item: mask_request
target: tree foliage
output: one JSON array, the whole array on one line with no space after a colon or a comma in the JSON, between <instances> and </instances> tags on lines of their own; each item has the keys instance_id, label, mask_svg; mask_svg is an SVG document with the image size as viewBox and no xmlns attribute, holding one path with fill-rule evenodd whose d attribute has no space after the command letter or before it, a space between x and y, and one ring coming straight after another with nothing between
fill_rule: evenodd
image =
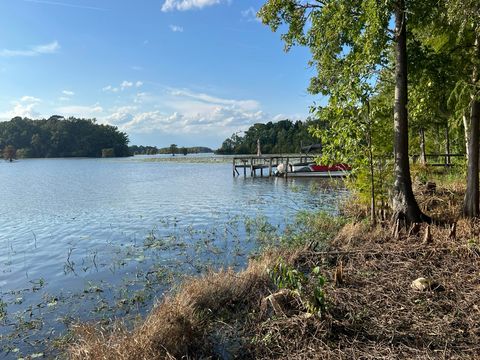
<instances>
[{"instance_id":1,"label":"tree foliage","mask_svg":"<svg viewBox=\"0 0 480 360\"><path fill-rule=\"evenodd\" d=\"M239 136L239 132L234 134L223 142L222 146L216 152L220 154L256 154L257 150L257 140L260 140L262 154L299 153L302 145L306 146L319 141L309 132L309 127L314 123L311 121L304 122L300 121L293 122L289 120L284 120L276 122L269 122L265 124L255 124L245 131L243 136Z\"/></svg>"},{"instance_id":2,"label":"tree foliage","mask_svg":"<svg viewBox=\"0 0 480 360\"><path fill-rule=\"evenodd\" d=\"M95 120L71 118L65 119L59 116L53 116L48 119L38 120L16 117L9 121L0 123L0 149L5 149L9 144L16 148L18 156L38 158L51 157L102 157L102 149L112 148L116 156L128 156L128 136L113 126L100 124L96 124Z\"/></svg>"}]
</instances>

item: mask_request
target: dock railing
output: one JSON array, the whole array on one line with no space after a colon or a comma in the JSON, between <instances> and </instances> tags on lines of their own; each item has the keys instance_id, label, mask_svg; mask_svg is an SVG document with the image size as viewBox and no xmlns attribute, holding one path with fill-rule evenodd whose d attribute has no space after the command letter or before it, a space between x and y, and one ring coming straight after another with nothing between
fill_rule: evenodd
<instances>
[{"instance_id":1,"label":"dock railing","mask_svg":"<svg viewBox=\"0 0 480 360\"><path fill-rule=\"evenodd\" d=\"M315 155L300 155L272 155L252 156L254 155L237 156L233 157L233 176L236 177L242 174L238 171L243 169L243 176L247 178L247 169L249 172L251 177L258 177L256 176L264 177L264 170L269 170L265 175L269 177L274 176L274 171L280 164L284 164L287 169L289 164L300 163L305 163L314 161ZM288 171L283 175L288 176ZM258 170L260 174L256 174Z\"/></svg>"}]
</instances>

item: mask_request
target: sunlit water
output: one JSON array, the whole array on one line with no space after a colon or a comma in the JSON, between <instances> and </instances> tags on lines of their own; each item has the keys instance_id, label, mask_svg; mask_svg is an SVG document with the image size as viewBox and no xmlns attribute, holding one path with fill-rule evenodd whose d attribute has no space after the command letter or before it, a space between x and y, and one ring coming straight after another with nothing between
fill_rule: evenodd
<instances>
[{"instance_id":1,"label":"sunlit water","mask_svg":"<svg viewBox=\"0 0 480 360\"><path fill-rule=\"evenodd\" d=\"M299 210L323 210L334 214L345 191L337 188L320 191L323 181L316 179L253 178L233 177L231 163L151 161L146 156L123 159L43 159L0 162L0 357L15 359L30 354L48 354L46 343L63 334L69 325L77 320L95 320L144 312L184 275L202 272L209 267L244 266L249 253L257 247L258 228L273 235L290 223Z\"/></svg>"}]
</instances>

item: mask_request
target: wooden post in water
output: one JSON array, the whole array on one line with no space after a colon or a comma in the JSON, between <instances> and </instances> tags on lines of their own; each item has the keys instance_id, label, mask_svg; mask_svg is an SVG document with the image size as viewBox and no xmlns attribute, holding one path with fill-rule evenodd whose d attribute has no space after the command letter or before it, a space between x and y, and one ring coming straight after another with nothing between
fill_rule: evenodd
<instances>
[{"instance_id":1,"label":"wooden post in water","mask_svg":"<svg viewBox=\"0 0 480 360\"><path fill-rule=\"evenodd\" d=\"M286 179L288 177L289 161L289 157L287 157L286 160L286 166L285 175Z\"/></svg>"},{"instance_id":2,"label":"wooden post in water","mask_svg":"<svg viewBox=\"0 0 480 360\"><path fill-rule=\"evenodd\" d=\"M247 162L246 160L242 160L243 164L244 176L245 179L246 177L246 169L247 165L246 167Z\"/></svg>"},{"instance_id":3,"label":"wooden post in water","mask_svg":"<svg viewBox=\"0 0 480 360\"><path fill-rule=\"evenodd\" d=\"M269 162L269 177L273 176L272 175L272 164L273 158L270 157Z\"/></svg>"},{"instance_id":4,"label":"wooden post in water","mask_svg":"<svg viewBox=\"0 0 480 360\"><path fill-rule=\"evenodd\" d=\"M254 169L253 162L253 158L250 158L250 163L251 177L254 177Z\"/></svg>"},{"instance_id":5,"label":"wooden post in water","mask_svg":"<svg viewBox=\"0 0 480 360\"><path fill-rule=\"evenodd\" d=\"M233 158L233 177L235 177L236 167L236 160L237 159Z\"/></svg>"}]
</instances>

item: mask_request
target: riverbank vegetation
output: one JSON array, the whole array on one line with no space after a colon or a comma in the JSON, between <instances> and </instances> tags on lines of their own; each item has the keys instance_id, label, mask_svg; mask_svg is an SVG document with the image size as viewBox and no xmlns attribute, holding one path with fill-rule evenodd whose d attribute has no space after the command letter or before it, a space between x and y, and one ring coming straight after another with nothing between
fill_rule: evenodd
<instances>
[{"instance_id":1,"label":"riverbank vegetation","mask_svg":"<svg viewBox=\"0 0 480 360\"><path fill-rule=\"evenodd\" d=\"M53 116L48 119L35 120L17 117L5 122L0 122L0 148L5 153L6 149L15 149L17 158L80 157L102 157L102 152L107 156L129 156L128 144L129 140L127 134L121 132L114 126L98 124L93 119L65 118L59 116Z\"/></svg>"}]
</instances>

